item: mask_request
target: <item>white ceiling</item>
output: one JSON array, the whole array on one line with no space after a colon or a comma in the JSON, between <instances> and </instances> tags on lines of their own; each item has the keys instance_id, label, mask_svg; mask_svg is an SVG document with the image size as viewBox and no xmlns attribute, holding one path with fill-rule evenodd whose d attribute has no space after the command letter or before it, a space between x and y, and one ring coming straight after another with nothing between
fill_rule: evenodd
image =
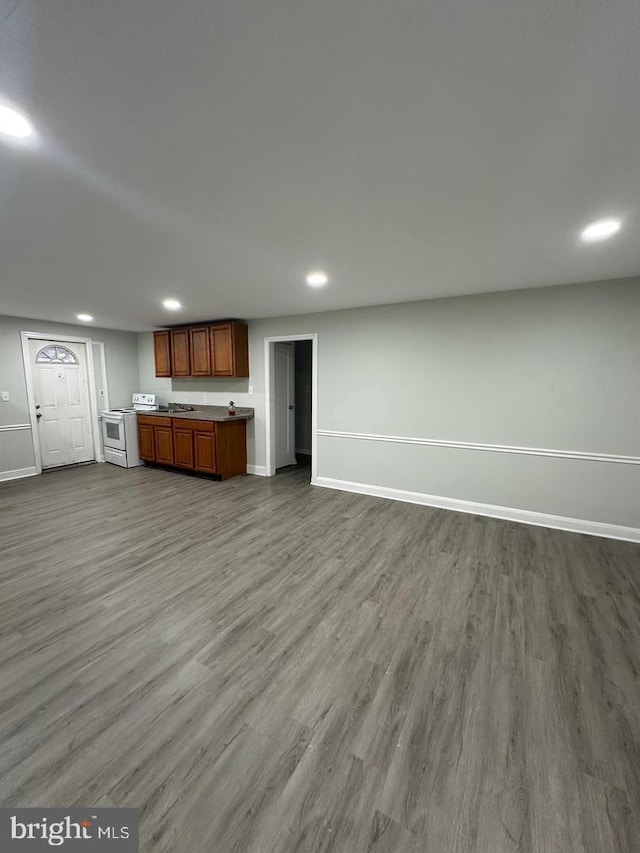
<instances>
[{"instance_id":1,"label":"white ceiling","mask_svg":"<svg viewBox=\"0 0 640 853\"><path fill-rule=\"evenodd\" d=\"M0 0L0 94L24 108L39 129L40 143L33 151L0 145L0 313L68 321L79 311L91 312L100 326L141 330L156 324L233 316L251 318L640 274L640 3L636 0L205 0L21 0ZM592 219L622 215L625 228L609 243L581 245L577 233ZM307 270L320 265L332 279L322 291L304 285ZM186 309L169 317L159 303L166 295L180 298Z\"/></svg>"}]
</instances>

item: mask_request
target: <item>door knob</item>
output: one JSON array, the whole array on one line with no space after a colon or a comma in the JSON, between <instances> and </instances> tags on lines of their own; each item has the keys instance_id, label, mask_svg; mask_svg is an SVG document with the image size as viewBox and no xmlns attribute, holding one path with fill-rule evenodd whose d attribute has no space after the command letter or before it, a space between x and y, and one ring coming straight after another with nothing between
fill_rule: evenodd
<instances>
[{"instance_id":1,"label":"door knob","mask_svg":"<svg viewBox=\"0 0 640 853\"><path fill-rule=\"evenodd\" d=\"M36 417L38 421L43 416L41 412L37 412Z\"/></svg>"},{"instance_id":2,"label":"door knob","mask_svg":"<svg viewBox=\"0 0 640 853\"><path fill-rule=\"evenodd\" d=\"M294 406L293 405L289 405L288 408L289 410L293 410L294 408Z\"/></svg>"}]
</instances>

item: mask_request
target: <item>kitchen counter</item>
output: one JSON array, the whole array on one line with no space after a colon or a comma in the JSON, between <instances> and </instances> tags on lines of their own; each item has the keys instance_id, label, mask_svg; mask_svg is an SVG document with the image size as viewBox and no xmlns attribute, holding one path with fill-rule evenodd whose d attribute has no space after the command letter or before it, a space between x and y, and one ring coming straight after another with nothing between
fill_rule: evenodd
<instances>
[{"instance_id":1,"label":"kitchen counter","mask_svg":"<svg viewBox=\"0 0 640 853\"><path fill-rule=\"evenodd\" d=\"M147 416L165 417L193 420L218 422L248 420L254 418L254 409L246 407L236 407L236 414L233 416L228 414L228 407L224 406L203 406L192 411L165 411L161 410L138 412Z\"/></svg>"},{"instance_id":2,"label":"kitchen counter","mask_svg":"<svg viewBox=\"0 0 640 853\"><path fill-rule=\"evenodd\" d=\"M255 415L252 408L240 408L237 415L229 416L227 406L200 406L192 411L138 411L137 418L139 457L147 464L158 465L178 471L195 473L225 479L246 473L246 443L247 421Z\"/></svg>"}]
</instances>

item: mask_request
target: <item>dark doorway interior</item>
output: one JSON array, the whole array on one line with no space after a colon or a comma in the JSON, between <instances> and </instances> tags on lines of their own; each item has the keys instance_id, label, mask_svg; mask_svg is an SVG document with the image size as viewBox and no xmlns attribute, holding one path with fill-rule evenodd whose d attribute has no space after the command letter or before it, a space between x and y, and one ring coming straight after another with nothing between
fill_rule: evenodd
<instances>
[{"instance_id":1,"label":"dark doorway interior","mask_svg":"<svg viewBox=\"0 0 640 853\"><path fill-rule=\"evenodd\" d=\"M295 446L296 458L298 465L311 465L312 409L312 341L308 340L295 341Z\"/></svg>"}]
</instances>

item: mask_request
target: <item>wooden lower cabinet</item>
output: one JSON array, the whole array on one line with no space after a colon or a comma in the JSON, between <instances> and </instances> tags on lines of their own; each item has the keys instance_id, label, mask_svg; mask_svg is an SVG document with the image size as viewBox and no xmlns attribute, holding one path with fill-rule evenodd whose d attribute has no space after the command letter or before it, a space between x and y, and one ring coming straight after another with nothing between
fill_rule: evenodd
<instances>
[{"instance_id":1,"label":"wooden lower cabinet","mask_svg":"<svg viewBox=\"0 0 640 853\"><path fill-rule=\"evenodd\" d=\"M220 473L224 479L246 473L246 420L226 421L216 423L218 467Z\"/></svg>"},{"instance_id":2,"label":"wooden lower cabinet","mask_svg":"<svg viewBox=\"0 0 640 853\"><path fill-rule=\"evenodd\" d=\"M246 473L246 420L215 422L181 418L170 418L140 414L138 418L138 430L140 458L148 462L219 476L223 479Z\"/></svg>"},{"instance_id":3,"label":"wooden lower cabinet","mask_svg":"<svg viewBox=\"0 0 640 853\"><path fill-rule=\"evenodd\" d=\"M155 451L154 430L153 426L138 423L139 457L145 461L155 461Z\"/></svg>"},{"instance_id":4,"label":"wooden lower cabinet","mask_svg":"<svg viewBox=\"0 0 640 853\"><path fill-rule=\"evenodd\" d=\"M154 418L138 416L138 425L139 456L142 460L164 464L173 464L173 438L170 418L160 417Z\"/></svg>"},{"instance_id":5,"label":"wooden lower cabinet","mask_svg":"<svg viewBox=\"0 0 640 853\"><path fill-rule=\"evenodd\" d=\"M172 427L154 427L155 453L155 461L161 464L174 465L173 440Z\"/></svg>"},{"instance_id":6,"label":"wooden lower cabinet","mask_svg":"<svg viewBox=\"0 0 640 853\"><path fill-rule=\"evenodd\" d=\"M190 469L194 469L194 460L193 431L188 429L173 428L174 457L174 464L178 467Z\"/></svg>"},{"instance_id":7,"label":"wooden lower cabinet","mask_svg":"<svg viewBox=\"0 0 640 853\"><path fill-rule=\"evenodd\" d=\"M193 431L195 461L194 466L195 470L210 474L218 473L216 447L216 436L215 432Z\"/></svg>"}]
</instances>

